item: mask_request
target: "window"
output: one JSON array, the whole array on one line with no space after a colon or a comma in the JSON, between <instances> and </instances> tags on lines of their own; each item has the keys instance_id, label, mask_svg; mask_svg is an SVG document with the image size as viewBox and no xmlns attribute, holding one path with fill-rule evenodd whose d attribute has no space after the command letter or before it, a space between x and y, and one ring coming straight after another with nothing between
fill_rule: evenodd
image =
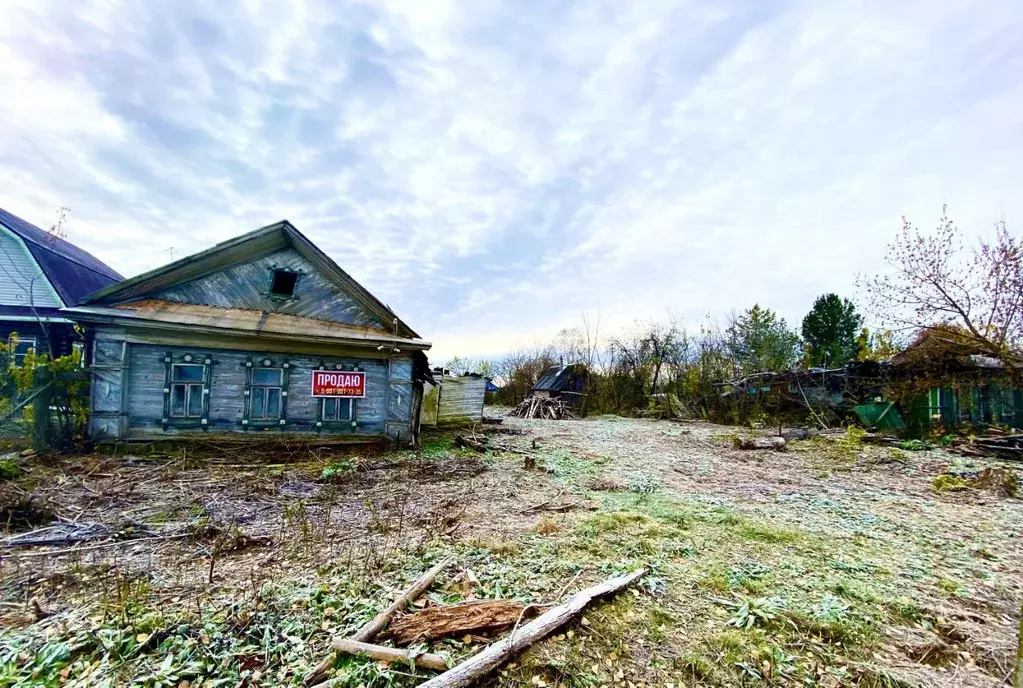
<instances>
[{"instance_id":1,"label":"window","mask_svg":"<svg viewBox=\"0 0 1023 688\"><path fill-rule=\"evenodd\" d=\"M274 269L272 275L270 290L270 295L280 297L293 297L298 277L298 273L290 270L280 269Z\"/></svg>"},{"instance_id":2,"label":"window","mask_svg":"<svg viewBox=\"0 0 1023 688\"><path fill-rule=\"evenodd\" d=\"M325 398L321 400L321 419L324 421L346 421L352 419L353 404L351 398Z\"/></svg>"},{"instance_id":3,"label":"window","mask_svg":"<svg viewBox=\"0 0 1023 688\"><path fill-rule=\"evenodd\" d=\"M77 366L80 370L85 368L85 344L82 342L72 342L72 354L77 357Z\"/></svg>"},{"instance_id":4,"label":"window","mask_svg":"<svg viewBox=\"0 0 1023 688\"><path fill-rule=\"evenodd\" d=\"M277 420L281 418L281 399L283 371L279 368L253 368L251 375L250 406L250 418L254 420Z\"/></svg>"},{"instance_id":5,"label":"window","mask_svg":"<svg viewBox=\"0 0 1023 688\"><path fill-rule=\"evenodd\" d=\"M20 368L29 352L36 352L37 340L34 338L25 338L17 337L12 335L8 341L10 353L9 364L11 367Z\"/></svg>"},{"instance_id":6,"label":"window","mask_svg":"<svg viewBox=\"0 0 1023 688\"><path fill-rule=\"evenodd\" d=\"M1000 394L1000 399L999 403L1000 409L1000 415L1003 420L1012 419L1015 413L1014 395L1012 389L1008 387L1003 386L999 388Z\"/></svg>"},{"instance_id":7,"label":"window","mask_svg":"<svg viewBox=\"0 0 1023 688\"><path fill-rule=\"evenodd\" d=\"M204 369L203 365L183 364L173 364L172 369L172 380L170 388L170 416L178 418L198 418L202 416L203 404L203 385Z\"/></svg>"}]
</instances>

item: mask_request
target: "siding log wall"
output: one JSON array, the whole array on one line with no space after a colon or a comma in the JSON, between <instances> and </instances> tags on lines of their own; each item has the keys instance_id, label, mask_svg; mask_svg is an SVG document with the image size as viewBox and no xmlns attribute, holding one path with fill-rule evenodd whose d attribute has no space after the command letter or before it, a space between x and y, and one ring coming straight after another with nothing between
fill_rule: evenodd
<instances>
[{"instance_id":1,"label":"siding log wall","mask_svg":"<svg viewBox=\"0 0 1023 688\"><path fill-rule=\"evenodd\" d=\"M141 439L194 434L284 432L316 433L326 436L363 436L408 439L411 416L412 364L406 357L391 360L271 353L252 349L244 351L154 344L125 343L116 339L97 339L94 350L94 366L92 431L94 439L113 438ZM208 424L197 428L198 421L175 421L166 429L163 424L166 377L165 355L169 352L176 363L189 353L199 362L211 358ZM247 400L244 393L247 373L246 360L256 364L268 357L275 367L289 363L285 425L274 422L261 429L258 423L242 424ZM349 422L315 425L319 419L319 400L311 396L312 371L320 367L333 370L337 364L350 371L356 367L366 373L366 397L355 401L355 428Z\"/></svg>"}]
</instances>

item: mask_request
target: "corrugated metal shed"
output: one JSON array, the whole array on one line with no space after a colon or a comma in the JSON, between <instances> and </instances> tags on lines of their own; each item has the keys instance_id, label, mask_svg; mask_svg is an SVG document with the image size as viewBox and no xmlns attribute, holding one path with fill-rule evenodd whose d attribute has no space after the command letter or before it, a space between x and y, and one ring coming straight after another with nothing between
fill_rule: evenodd
<instances>
[{"instance_id":1,"label":"corrugated metal shed","mask_svg":"<svg viewBox=\"0 0 1023 688\"><path fill-rule=\"evenodd\" d=\"M120 274L87 252L65 240L55 236L0 208L0 223L22 240L43 273L66 305L73 305L87 295L124 279Z\"/></svg>"}]
</instances>

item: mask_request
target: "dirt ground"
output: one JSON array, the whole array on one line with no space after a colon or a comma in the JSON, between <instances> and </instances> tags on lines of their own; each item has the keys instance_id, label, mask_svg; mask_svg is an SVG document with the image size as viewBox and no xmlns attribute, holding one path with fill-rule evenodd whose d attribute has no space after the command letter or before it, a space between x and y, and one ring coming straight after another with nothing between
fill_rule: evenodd
<instances>
[{"instance_id":1,"label":"dirt ground","mask_svg":"<svg viewBox=\"0 0 1023 688\"><path fill-rule=\"evenodd\" d=\"M750 431L706 424L601 417L582 421L529 421L513 418L474 430L490 436L488 452L455 449L449 432L426 436L421 452L344 453L287 446L68 459L21 458L22 476L0 485L8 529L2 548L0 685L246 686L298 684L336 636L349 634L387 603L388 597L447 553L457 558L428 596L429 605L495 597L550 604L593 581L639 566L649 569L640 586L587 612L586 619L538 645L486 681L495 685L725 686L730 685L1008 686L1023 591L1023 501L991 488L935 490L935 477L999 465L1018 475L1020 465L959 457L940 450L910 452L860 443L854 434L791 442L788 451L738 451L731 442ZM342 658L333 675L336 685L414 685L422 680L407 669ZM433 642L429 649L458 662L490 641L479 636Z\"/></svg>"}]
</instances>

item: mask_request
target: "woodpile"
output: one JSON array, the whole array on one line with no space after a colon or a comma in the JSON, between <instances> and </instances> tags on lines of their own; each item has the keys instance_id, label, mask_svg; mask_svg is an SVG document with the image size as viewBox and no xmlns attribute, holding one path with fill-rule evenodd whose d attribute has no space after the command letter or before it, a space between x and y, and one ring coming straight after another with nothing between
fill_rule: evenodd
<instances>
[{"instance_id":1,"label":"woodpile","mask_svg":"<svg viewBox=\"0 0 1023 688\"><path fill-rule=\"evenodd\" d=\"M529 419L561 420L576 418L562 400L553 398L532 396L527 398L511 411L511 415Z\"/></svg>"}]
</instances>

